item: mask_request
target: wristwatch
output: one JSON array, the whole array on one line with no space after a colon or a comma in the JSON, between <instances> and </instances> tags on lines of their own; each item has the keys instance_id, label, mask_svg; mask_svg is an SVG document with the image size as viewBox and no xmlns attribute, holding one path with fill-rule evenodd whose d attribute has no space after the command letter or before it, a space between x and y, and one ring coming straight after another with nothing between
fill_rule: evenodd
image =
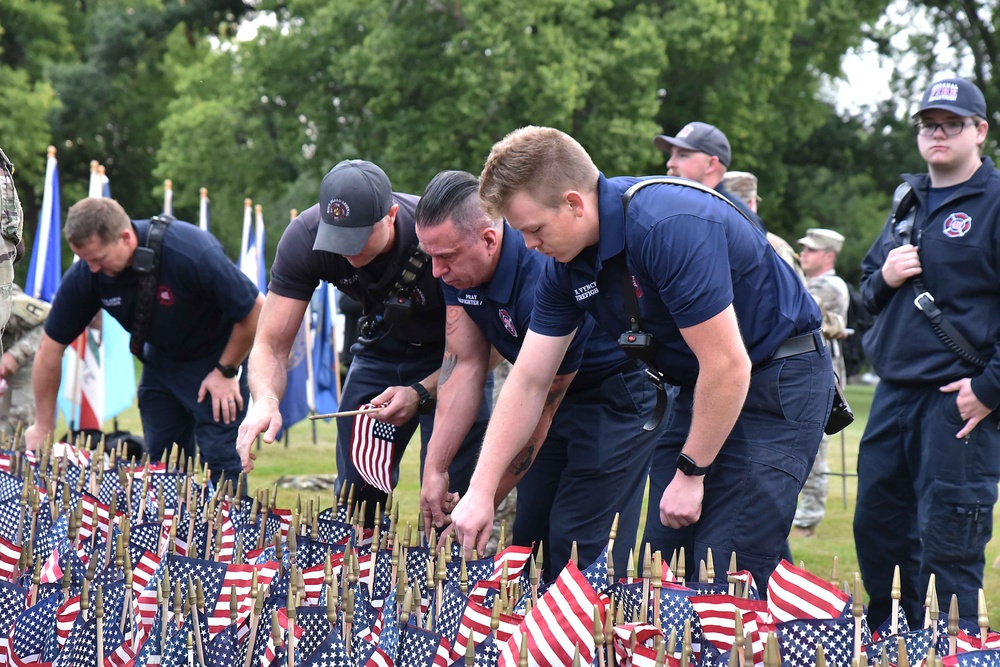
<instances>
[{"instance_id":1,"label":"wristwatch","mask_svg":"<svg viewBox=\"0 0 1000 667\"><path fill-rule=\"evenodd\" d=\"M232 365L224 365L218 362L215 367L225 378L230 379L236 377L239 371L239 367Z\"/></svg>"},{"instance_id":2,"label":"wristwatch","mask_svg":"<svg viewBox=\"0 0 1000 667\"><path fill-rule=\"evenodd\" d=\"M711 466L698 466L694 460L682 452L677 459L676 466L678 471L687 476L700 476L708 473Z\"/></svg>"},{"instance_id":3,"label":"wristwatch","mask_svg":"<svg viewBox=\"0 0 1000 667\"><path fill-rule=\"evenodd\" d=\"M410 385L410 388L414 389L418 395L419 399L418 406L418 413L422 415L429 414L434 411L436 404L436 400L420 382Z\"/></svg>"}]
</instances>

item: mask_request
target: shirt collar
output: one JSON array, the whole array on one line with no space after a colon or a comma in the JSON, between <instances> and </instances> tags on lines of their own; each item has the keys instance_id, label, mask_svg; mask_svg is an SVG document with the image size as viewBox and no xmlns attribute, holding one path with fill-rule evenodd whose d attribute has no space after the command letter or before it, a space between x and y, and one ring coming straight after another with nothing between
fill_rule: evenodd
<instances>
[{"instance_id":1,"label":"shirt collar","mask_svg":"<svg viewBox=\"0 0 1000 667\"><path fill-rule=\"evenodd\" d=\"M503 227L503 236L500 251L500 256L493 277L481 287L483 294L491 300L498 303L510 303L514 286L515 278L522 260L522 254L528 251L523 242L523 235L504 222Z\"/></svg>"}]
</instances>

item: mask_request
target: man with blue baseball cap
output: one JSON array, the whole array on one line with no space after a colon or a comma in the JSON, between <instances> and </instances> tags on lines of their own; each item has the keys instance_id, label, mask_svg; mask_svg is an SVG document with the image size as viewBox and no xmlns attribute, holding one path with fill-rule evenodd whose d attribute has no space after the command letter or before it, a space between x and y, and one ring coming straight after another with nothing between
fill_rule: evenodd
<instances>
[{"instance_id":1,"label":"man with blue baseball cap","mask_svg":"<svg viewBox=\"0 0 1000 667\"><path fill-rule=\"evenodd\" d=\"M864 338L865 351L881 381L875 392L869 419L859 448L857 505L854 530L861 573L870 596L869 620L877 624L890 613L893 566L901 567L902 605L912 623L919 620L930 575L935 574L939 600L957 596L961 617L976 621L978 590L982 587L986 545L991 536L1000 470L1000 438L996 410L1000 403L1000 320L992 315L1000 311L1000 175L991 160L980 156L988 131L986 102L980 89L967 79L952 78L935 81L926 91L914 119L918 148L928 167L927 174L905 174L887 223L864 259L862 292L867 308L878 317Z\"/></svg>"},{"instance_id":2,"label":"man with blue baseball cap","mask_svg":"<svg viewBox=\"0 0 1000 667\"><path fill-rule=\"evenodd\" d=\"M681 177L696 181L714 189L728 199L765 234L767 230L757 213L740 198L724 188L723 179L731 163L732 154L730 144L725 134L715 126L699 121L687 123L675 136L657 135L653 141L654 145L669 156L666 166L668 175Z\"/></svg>"},{"instance_id":3,"label":"man with blue baseball cap","mask_svg":"<svg viewBox=\"0 0 1000 667\"><path fill-rule=\"evenodd\" d=\"M357 505L366 502L366 523L371 526L378 503L385 507L388 493L398 481L400 459L419 425L422 445L421 464L432 434L438 378L444 351L446 306L439 281L432 274L429 257L419 248L413 216L420 197L393 191L388 177L380 167L366 160L343 160L328 172L320 184L319 202L292 220L282 235L270 273L269 287L249 362L249 384L254 403L241 427L237 447L245 471L252 470L256 456L250 449L259 433L267 443L273 442L282 426L279 404L284 395L289 354L314 290L322 279L362 305L358 339L352 343L353 360L343 388L340 405L349 411L369 403L381 406L376 426L347 414L337 418L337 487L354 486ZM483 390L484 399L447 472L449 492L465 493L491 409L492 381Z\"/></svg>"}]
</instances>

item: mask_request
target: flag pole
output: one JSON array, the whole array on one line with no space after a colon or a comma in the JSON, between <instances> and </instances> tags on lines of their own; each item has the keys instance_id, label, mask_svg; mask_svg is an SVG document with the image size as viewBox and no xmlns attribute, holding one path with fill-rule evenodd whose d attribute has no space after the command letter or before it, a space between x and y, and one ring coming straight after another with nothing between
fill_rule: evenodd
<instances>
[{"instance_id":1,"label":"flag pole","mask_svg":"<svg viewBox=\"0 0 1000 667\"><path fill-rule=\"evenodd\" d=\"M172 179L165 179L163 183L164 185L164 195L163 214L168 215L173 215L173 203Z\"/></svg>"},{"instance_id":2,"label":"flag pole","mask_svg":"<svg viewBox=\"0 0 1000 667\"><path fill-rule=\"evenodd\" d=\"M201 187L199 191L200 200L199 215L199 227L205 231L209 231L209 205L210 201L208 197L208 193L207 188Z\"/></svg>"},{"instance_id":3,"label":"flag pole","mask_svg":"<svg viewBox=\"0 0 1000 667\"><path fill-rule=\"evenodd\" d=\"M341 403L342 384L340 374L340 360L335 338L336 330L336 323L337 308L328 291L328 302L327 307L331 309L332 313L330 320L330 331L328 339L332 348L333 358L333 370L337 403L338 407ZM347 344L346 339L342 344ZM324 322L321 326L325 326Z\"/></svg>"}]
</instances>

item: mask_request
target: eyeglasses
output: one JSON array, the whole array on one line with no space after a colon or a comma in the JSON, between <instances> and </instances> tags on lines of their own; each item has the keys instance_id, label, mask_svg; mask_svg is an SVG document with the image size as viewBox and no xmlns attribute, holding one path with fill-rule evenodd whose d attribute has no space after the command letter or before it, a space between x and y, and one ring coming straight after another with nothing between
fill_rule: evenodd
<instances>
[{"instance_id":1,"label":"eyeglasses","mask_svg":"<svg viewBox=\"0 0 1000 667\"><path fill-rule=\"evenodd\" d=\"M966 126L975 126L975 121L955 120L951 120L940 123L925 121L920 121L914 124L918 134L925 137L933 136L940 127L946 137L956 136L962 132Z\"/></svg>"}]
</instances>

